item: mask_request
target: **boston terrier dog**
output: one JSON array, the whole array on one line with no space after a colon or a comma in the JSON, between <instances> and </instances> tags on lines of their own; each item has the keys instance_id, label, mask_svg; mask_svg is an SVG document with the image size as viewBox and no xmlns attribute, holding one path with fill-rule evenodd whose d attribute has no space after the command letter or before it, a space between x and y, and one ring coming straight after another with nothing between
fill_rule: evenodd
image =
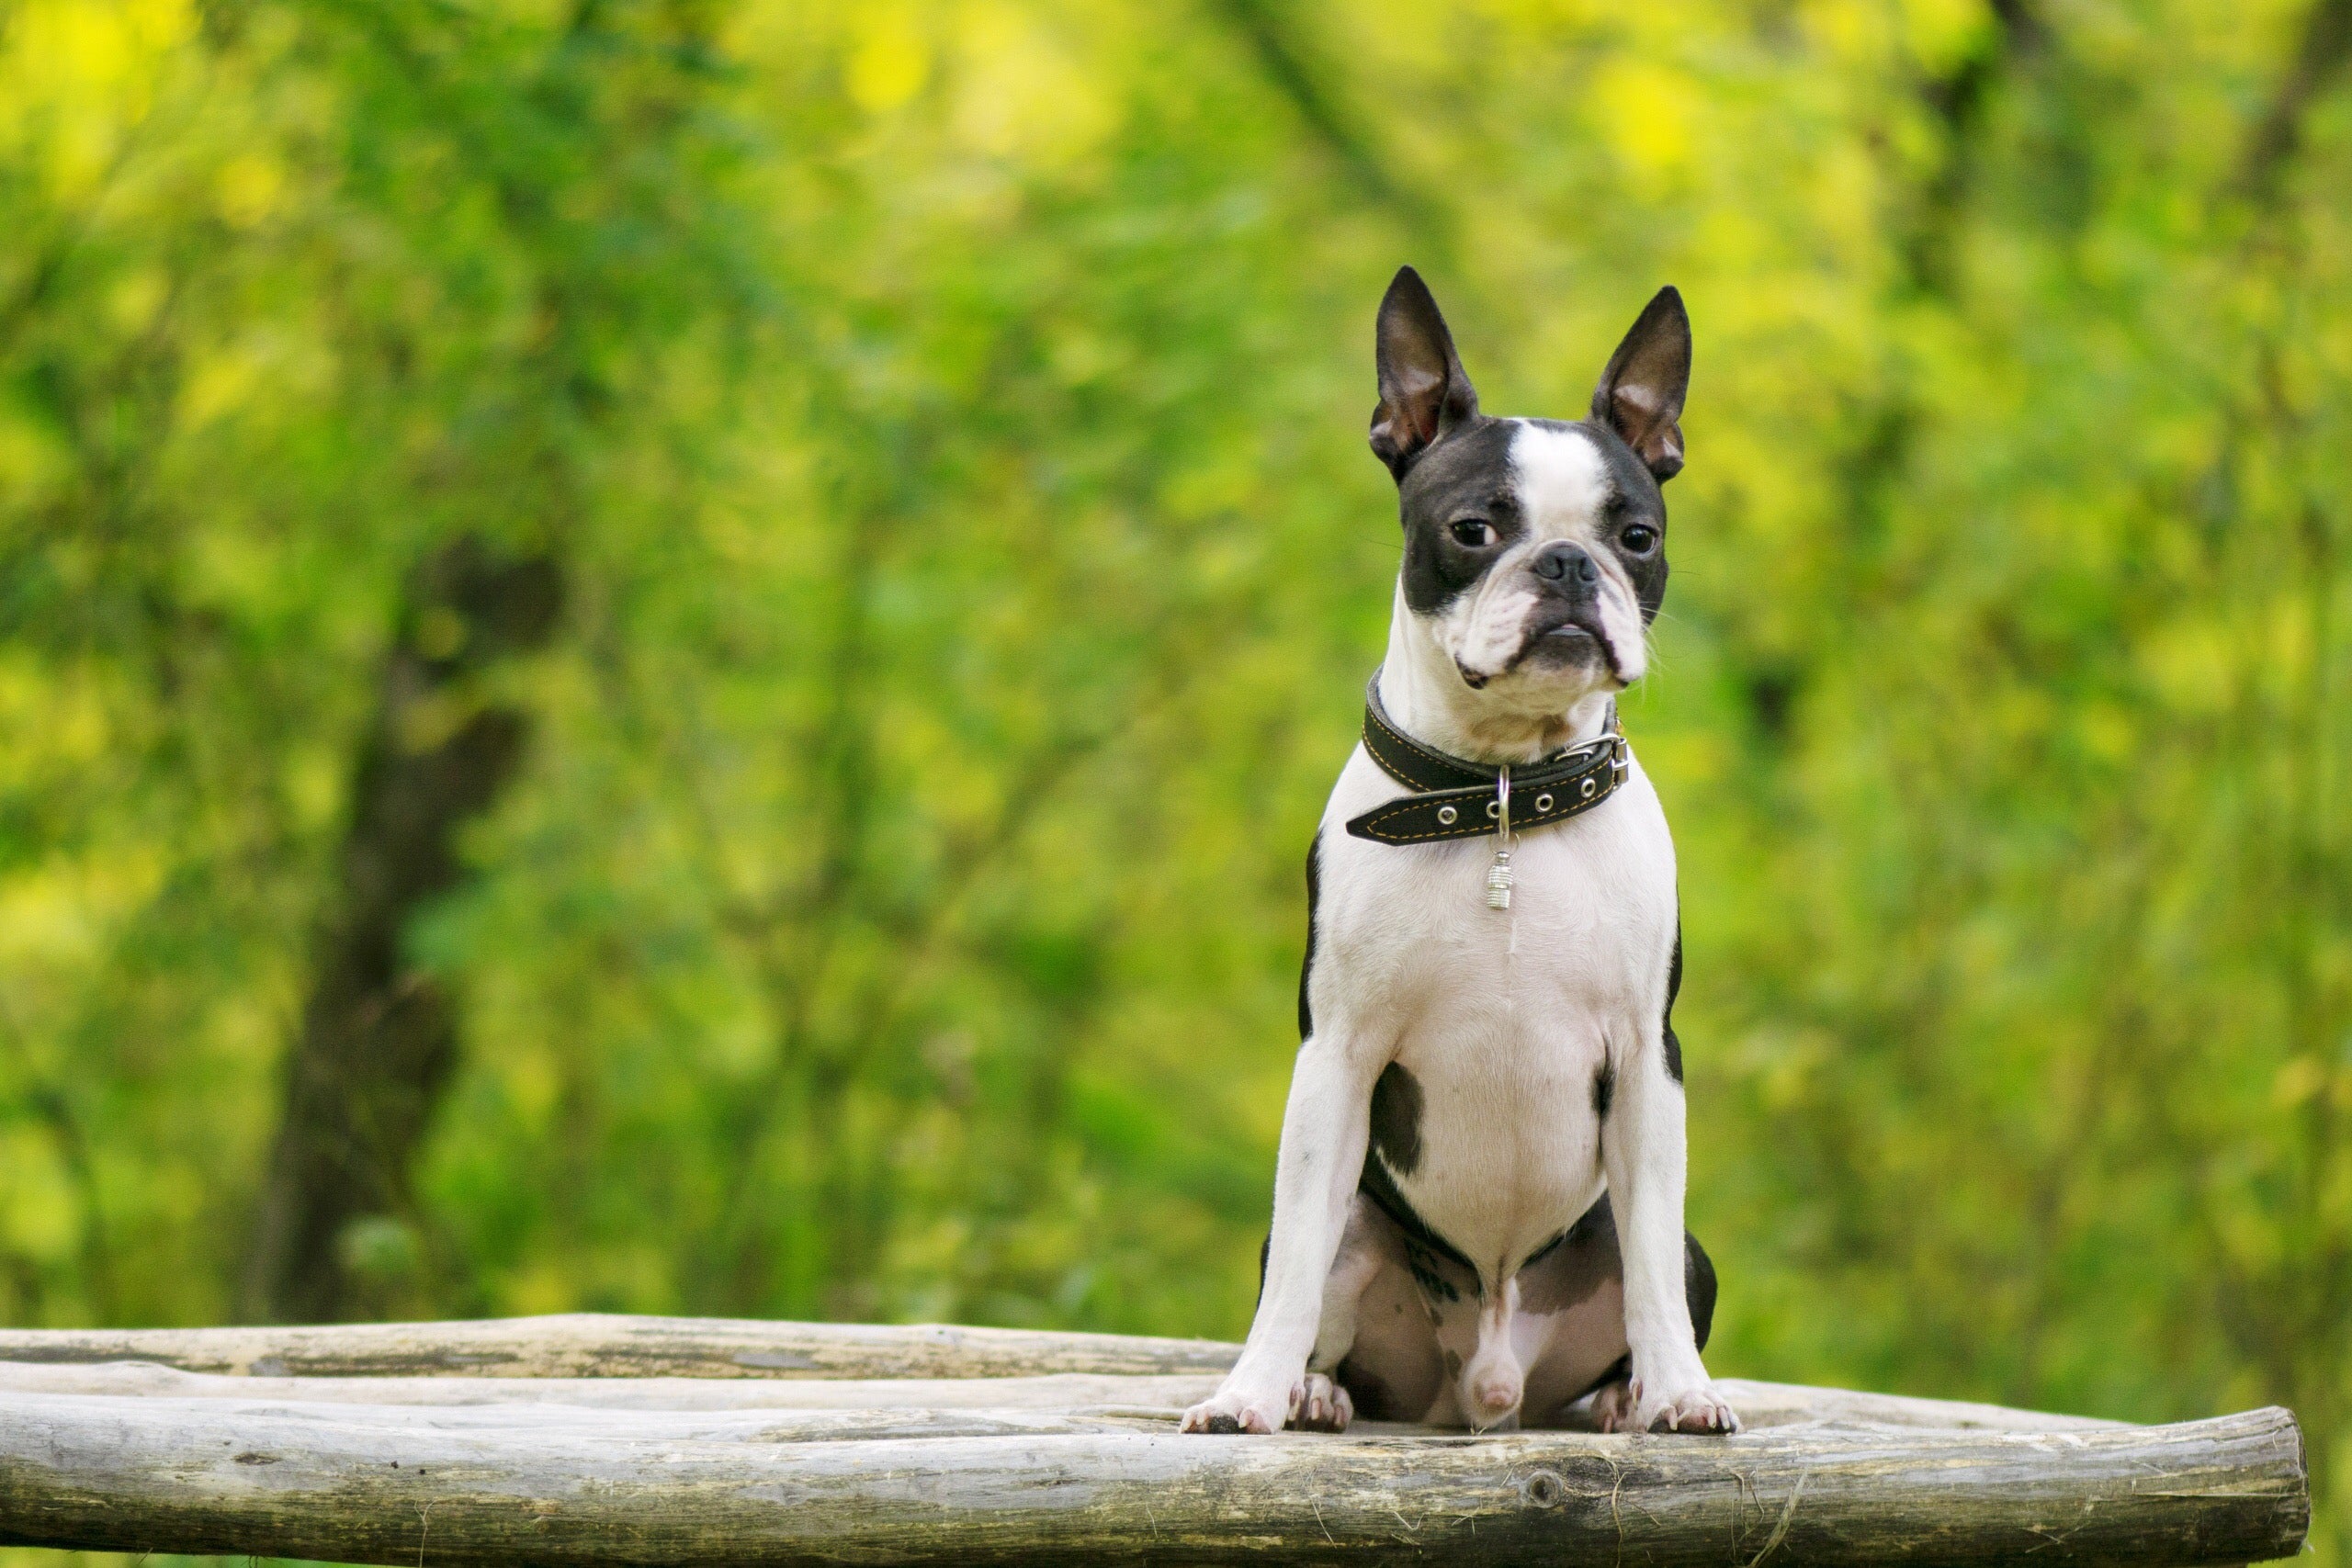
<instances>
[{"instance_id":1,"label":"boston terrier dog","mask_svg":"<svg viewBox=\"0 0 2352 1568\"><path fill-rule=\"evenodd\" d=\"M1259 1305L1243 1353L1215 1395L1184 1413L1186 1432L1343 1429L1353 1416L1492 1429L1585 1419L1607 1430L1736 1431L1701 1360L1716 1294L1712 1264L1683 1226L1686 1156L1681 1053L1670 1021L1681 962L1673 842L1657 797L1618 729L1614 696L1641 677L1668 574L1662 484L1683 467L1680 417L1691 358L1689 320L1674 288L1652 299L1602 371L1587 419L1576 423L1484 416L1433 297L1409 266L1396 276L1377 314L1378 403L1370 443L1397 480L1404 544L1386 657L1367 692L1364 738L1343 768L1308 856L1309 933L1298 1009L1302 1036L1283 1127Z\"/></svg>"}]
</instances>

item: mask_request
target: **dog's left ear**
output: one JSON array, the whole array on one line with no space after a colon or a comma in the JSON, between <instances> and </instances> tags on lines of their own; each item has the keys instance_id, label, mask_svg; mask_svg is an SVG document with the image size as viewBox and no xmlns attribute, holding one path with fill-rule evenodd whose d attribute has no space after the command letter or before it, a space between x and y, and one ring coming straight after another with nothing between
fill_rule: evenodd
<instances>
[{"instance_id":1,"label":"dog's left ear","mask_svg":"<svg viewBox=\"0 0 2352 1568\"><path fill-rule=\"evenodd\" d=\"M1651 299L1615 352L1600 378L1591 405L1591 418L1612 428L1643 460L1660 483L1669 479L1684 467L1683 442L1679 422L1687 391L1691 358L1691 334L1688 316L1678 290L1669 285Z\"/></svg>"}]
</instances>

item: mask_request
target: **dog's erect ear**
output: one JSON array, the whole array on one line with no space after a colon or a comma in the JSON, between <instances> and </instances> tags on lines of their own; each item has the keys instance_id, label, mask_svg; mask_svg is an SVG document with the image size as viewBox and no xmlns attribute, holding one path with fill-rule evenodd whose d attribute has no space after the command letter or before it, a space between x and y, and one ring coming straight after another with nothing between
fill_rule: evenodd
<instances>
[{"instance_id":1,"label":"dog's erect ear","mask_svg":"<svg viewBox=\"0 0 2352 1568\"><path fill-rule=\"evenodd\" d=\"M1398 270L1385 296L1377 318L1376 366L1381 400L1373 418L1370 445L1400 482L1418 457L1438 438L1477 415L1477 396L1461 365L1449 331L1431 294L1413 267Z\"/></svg>"},{"instance_id":2,"label":"dog's erect ear","mask_svg":"<svg viewBox=\"0 0 2352 1568\"><path fill-rule=\"evenodd\" d=\"M1638 455L1659 482L1668 479L1684 467L1683 441L1679 421L1685 400L1691 359L1691 336L1689 320L1679 291L1670 286L1660 290L1649 302L1612 355L1597 386L1591 406L1591 418L1612 428Z\"/></svg>"}]
</instances>

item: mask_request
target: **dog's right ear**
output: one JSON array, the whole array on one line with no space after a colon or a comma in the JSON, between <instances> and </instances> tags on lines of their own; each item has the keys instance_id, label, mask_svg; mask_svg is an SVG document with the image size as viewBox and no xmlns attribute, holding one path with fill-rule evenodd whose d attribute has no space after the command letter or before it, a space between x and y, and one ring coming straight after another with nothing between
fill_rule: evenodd
<instances>
[{"instance_id":1,"label":"dog's right ear","mask_svg":"<svg viewBox=\"0 0 2352 1568\"><path fill-rule=\"evenodd\" d=\"M1449 330L1430 290L1412 266L1400 267L1385 294L1377 317L1376 367L1381 400L1373 418L1369 444L1400 482L1421 452L1447 433L1476 417L1478 399L1459 360Z\"/></svg>"}]
</instances>

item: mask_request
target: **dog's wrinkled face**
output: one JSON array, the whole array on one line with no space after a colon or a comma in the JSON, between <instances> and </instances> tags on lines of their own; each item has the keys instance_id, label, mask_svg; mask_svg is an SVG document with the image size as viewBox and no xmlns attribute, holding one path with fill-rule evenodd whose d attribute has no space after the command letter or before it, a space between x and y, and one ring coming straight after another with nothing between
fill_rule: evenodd
<instances>
[{"instance_id":1,"label":"dog's wrinkled face","mask_svg":"<svg viewBox=\"0 0 2352 1568\"><path fill-rule=\"evenodd\" d=\"M1622 689L1645 671L1645 630L1665 587L1664 511L1657 484L1619 439L1605 442L1588 426L1546 421L1481 420L1477 428L1444 442L1408 472L1400 490L1406 538L1403 581L1406 603L1424 620L1467 684L1478 690L1505 676L1554 689L1566 697L1601 683Z\"/></svg>"},{"instance_id":2,"label":"dog's wrinkled face","mask_svg":"<svg viewBox=\"0 0 2352 1568\"><path fill-rule=\"evenodd\" d=\"M1597 690L1623 690L1646 669L1645 627L1657 612L1667 581L1666 513L1659 484L1682 467L1679 417L1690 364L1690 330L1678 294L1668 288L1652 300L1604 371L1588 420L1577 423L1484 417L1441 315L1417 274L1405 268L1392 285L1379 319L1380 402L1371 443L1398 479L1405 544L1401 585L1406 604L1467 686L1503 705L1561 709Z\"/></svg>"}]
</instances>

